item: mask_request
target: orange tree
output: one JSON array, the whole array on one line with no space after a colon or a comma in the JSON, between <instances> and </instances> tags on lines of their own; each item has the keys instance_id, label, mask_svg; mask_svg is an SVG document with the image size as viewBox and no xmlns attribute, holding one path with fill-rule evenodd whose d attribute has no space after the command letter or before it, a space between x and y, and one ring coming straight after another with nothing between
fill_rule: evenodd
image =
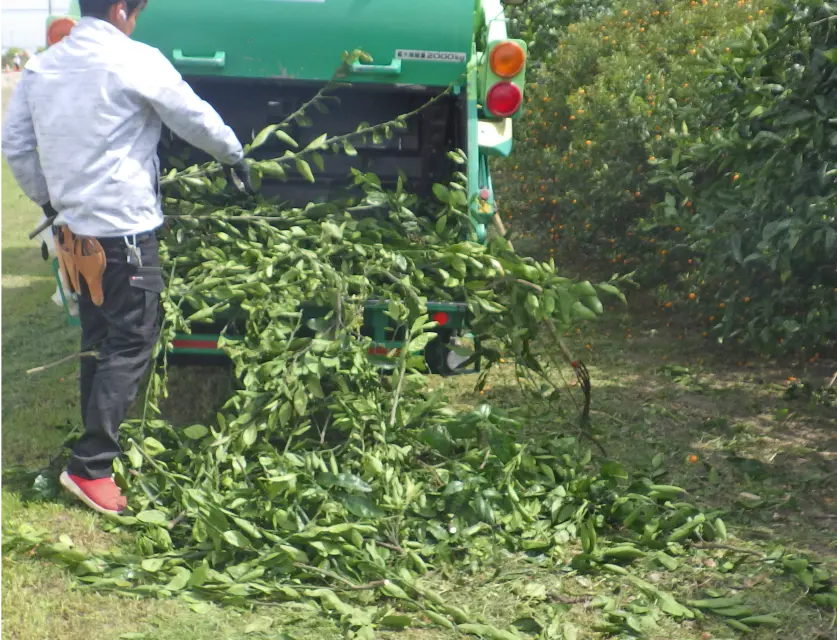
<instances>
[{"instance_id":1,"label":"orange tree","mask_svg":"<svg viewBox=\"0 0 837 640\"><path fill-rule=\"evenodd\" d=\"M745 20L752 8L731 3L661 2L641 0L615 6L604 18L569 24L556 46L540 60L528 90L528 106L518 132L519 142L513 160L501 170L501 195L505 195L504 207L514 226L541 227L543 222L556 222L548 227L550 240L563 241L547 249L572 248L589 255L605 255L630 266L639 256L631 226L664 196L665 190L649 183L655 160L669 152L684 131L703 129L706 125L693 80L703 66L698 58L712 37L725 36Z\"/></svg>"},{"instance_id":2,"label":"orange tree","mask_svg":"<svg viewBox=\"0 0 837 640\"><path fill-rule=\"evenodd\" d=\"M672 251L700 255L700 267L685 275L683 282L711 308L713 331L723 338L735 337L769 350L801 349L814 361L837 333L837 187L834 149L837 145L837 99L834 95L837 41L830 24L837 16L826 2L777 5L772 22L715 59L705 83L716 91L713 107L720 116L718 129L679 140L671 155L657 164L654 179L671 194L643 223L651 230L667 224L667 219L682 220L687 243L670 245ZM683 216L682 201L694 200L695 216Z\"/></svg>"},{"instance_id":3,"label":"orange tree","mask_svg":"<svg viewBox=\"0 0 837 640\"><path fill-rule=\"evenodd\" d=\"M537 239L533 251L555 254L565 263L594 258L618 269L635 271L639 282L660 288L663 304L693 310L718 340L737 340L767 351L801 347L814 351L837 330L833 254L837 239L829 192L828 64L833 54L826 34L830 21L824 5L782 5L769 23L767 0L646 2L642 0L617 4L604 15L556 29L540 26L526 37L557 37L552 51L543 51L529 91L526 117L521 122L522 139L513 160L504 164L498 181L504 214L513 231ZM808 26L814 13L820 15L823 42L813 43Z\"/></svg>"}]
</instances>

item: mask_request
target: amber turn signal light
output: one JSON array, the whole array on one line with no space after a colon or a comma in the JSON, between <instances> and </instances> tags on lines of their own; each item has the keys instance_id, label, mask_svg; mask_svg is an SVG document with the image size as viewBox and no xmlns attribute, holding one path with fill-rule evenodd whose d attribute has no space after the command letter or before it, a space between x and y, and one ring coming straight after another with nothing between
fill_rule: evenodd
<instances>
[{"instance_id":1,"label":"amber turn signal light","mask_svg":"<svg viewBox=\"0 0 837 640\"><path fill-rule=\"evenodd\" d=\"M526 54L523 48L518 44L514 42L503 42L494 47L490 55L490 66L492 71L498 76L504 78L512 78L519 74L523 68L526 62Z\"/></svg>"}]
</instances>

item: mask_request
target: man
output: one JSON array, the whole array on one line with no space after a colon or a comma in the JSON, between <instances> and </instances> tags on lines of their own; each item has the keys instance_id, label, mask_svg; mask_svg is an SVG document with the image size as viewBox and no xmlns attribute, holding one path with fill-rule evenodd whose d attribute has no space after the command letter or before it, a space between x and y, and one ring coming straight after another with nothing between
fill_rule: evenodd
<instances>
[{"instance_id":1,"label":"man","mask_svg":"<svg viewBox=\"0 0 837 640\"><path fill-rule=\"evenodd\" d=\"M82 17L69 36L29 62L8 106L2 133L3 154L23 192L49 215L57 213L59 245L88 248L70 266L82 272L78 289L82 331L81 350L99 355L82 359L80 376L81 410L85 432L73 450L68 468L61 476L61 484L90 507L102 513L120 513L127 503L112 478L112 461L119 455L118 430L137 394L140 381L147 369L159 334L159 298L164 286L155 232L163 224L157 152L163 123L186 141L218 159L249 188L250 177L240 141L212 107L197 97L160 51L129 39L148 0L79 0ZM95 274L83 260L101 260Z\"/></svg>"}]
</instances>

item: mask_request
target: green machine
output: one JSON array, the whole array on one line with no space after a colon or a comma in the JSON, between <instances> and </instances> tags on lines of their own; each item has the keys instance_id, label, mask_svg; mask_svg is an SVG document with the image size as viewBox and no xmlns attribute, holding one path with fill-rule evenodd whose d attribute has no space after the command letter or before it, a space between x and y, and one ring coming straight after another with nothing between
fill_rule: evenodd
<instances>
[{"instance_id":1,"label":"green machine","mask_svg":"<svg viewBox=\"0 0 837 640\"><path fill-rule=\"evenodd\" d=\"M409 127L387 140L356 146L358 154L329 156L314 185L302 179L262 183L262 192L294 205L328 200L345 187L352 168L377 174L385 186L395 184L400 173L406 176L412 191L429 196L434 183L446 181L457 169L447 153L462 148L468 156L467 172L475 241L485 242L489 223L495 215L495 201L489 166L490 157L507 157L512 151L512 124L523 106L527 57L526 43L508 37L504 4L522 4L525 0L277 0L151 0L132 37L162 51L201 97L211 103L244 142L268 125L284 120L333 78L345 51L361 49L373 58L369 63L354 63L341 81L350 84L337 90L341 105L327 114L312 113L313 126L288 133L303 145L323 133L337 135L354 130L361 123L385 122L412 111L451 88L450 93L409 121ZM440 338L425 352L432 369L445 373L455 372L457 360L447 345L467 334L467 310L463 304L428 303L429 314L440 326ZM368 301L366 318L376 354L400 346L389 328L385 302ZM174 343L174 353L218 355L217 337L209 328L205 334L180 335ZM68 34L78 18L78 3L74 1L68 14L47 19L47 43L53 45ZM166 134L160 153L162 164L182 150L184 143ZM278 138L256 152L257 157L278 157L286 150ZM210 160L194 151L189 162Z\"/></svg>"}]
</instances>

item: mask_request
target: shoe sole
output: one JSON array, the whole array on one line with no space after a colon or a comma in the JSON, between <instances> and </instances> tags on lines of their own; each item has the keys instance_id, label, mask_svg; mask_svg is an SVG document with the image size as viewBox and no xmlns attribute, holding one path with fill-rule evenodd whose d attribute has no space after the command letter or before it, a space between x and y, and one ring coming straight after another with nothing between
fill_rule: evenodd
<instances>
[{"instance_id":1,"label":"shoe sole","mask_svg":"<svg viewBox=\"0 0 837 640\"><path fill-rule=\"evenodd\" d=\"M65 470L60 477L60 484L68 491L90 508L99 513L106 515L119 515L123 512L119 511L109 510L92 501L69 476Z\"/></svg>"}]
</instances>

